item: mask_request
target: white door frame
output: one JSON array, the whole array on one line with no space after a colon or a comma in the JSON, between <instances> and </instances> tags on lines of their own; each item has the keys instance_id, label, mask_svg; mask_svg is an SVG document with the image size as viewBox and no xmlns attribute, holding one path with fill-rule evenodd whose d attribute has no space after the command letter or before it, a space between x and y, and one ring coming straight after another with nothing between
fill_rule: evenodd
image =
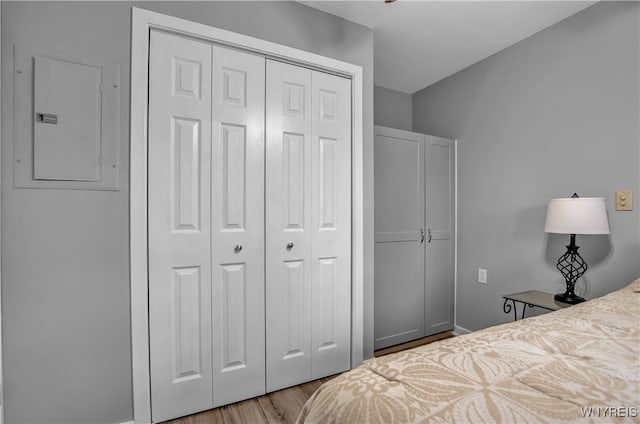
<instances>
[{"instance_id":1,"label":"white door frame","mask_svg":"<svg viewBox=\"0 0 640 424\"><path fill-rule=\"evenodd\" d=\"M130 256L132 357L134 423L151 423L151 404L149 358L148 281L148 236L147 159L149 30L153 28L160 29L258 53L268 57L347 77L352 80L352 299L351 332L351 368L363 363L363 139L363 118L362 111L363 75L361 67L300 50L205 25L133 7L132 12L131 43L130 177Z\"/></svg>"},{"instance_id":2,"label":"white door frame","mask_svg":"<svg viewBox=\"0 0 640 424\"><path fill-rule=\"evenodd\" d=\"M2 322L1 293L2 291L1 276L0 277L0 424L4 423L4 388L3 381L2 340ZM2 132L2 109L0 104L0 135ZM2 171L1 161L2 157L0 153L0 188L2 185L1 177ZM1 220L1 212L2 200L0 196L0 222ZM1 244L2 230L0 226L0 246ZM1 275L1 258L2 256L0 251L0 275ZM0 57L0 68L1 70L2 61L1 54ZM0 13L0 25L1 23L1 12ZM0 92L1 90L1 80L0 82ZM0 46L1 44L1 35L0 37Z\"/></svg>"}]
</instances>

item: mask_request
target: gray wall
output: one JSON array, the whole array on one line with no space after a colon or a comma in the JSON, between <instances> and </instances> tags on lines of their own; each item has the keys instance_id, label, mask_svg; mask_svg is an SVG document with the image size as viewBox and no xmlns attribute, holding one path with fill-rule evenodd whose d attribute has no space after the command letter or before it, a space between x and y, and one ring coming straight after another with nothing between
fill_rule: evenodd
<instances>
[{"instance_id":1,"label":"gray wall","mask_svg":"<svg viewBox=\"0 0 640 424\"><path fill-rule=\"evenodd\" d=\"M584 197L606 197L612 236L577 236L577 243L590 268L579 284L580 291L592 298L622 287L640 275L639 183L640 179L639 80L640 22L638 2L602 2L413 95L413 130L458 139L459 254L457 306L457 326L473 330L508 321L512 316L503 314L501 294L536 288L557 293L565 287L555 265L570 237L543 233L548 198L569 196L575 192ZM636 198L633 212L615 212L614 201L615 190L633 190ZM488 268L488 285L477 284L478 267Z\"/></svg>"},{"instance_id":2,"label":"gray wall","mask_svg":"<svg viewBox=\"0 0 640 424\"><path fill-rule=\"evenodd\" d=\"M132 404L128 238L129 136L130 7L134 5L264 39L356 64L364 68L364 124L365 296L365 356L372 356L373 342L373 160L373 35L371 30L294 2L72 2L8 2L2 1L2 100L3 122L12 123L12 45L34 45L55 52L108 59L122 63L121 101L120 192L22 189L12 188L12 126L2 126L2 274L3 344L6 423L115 423L132 420Z\"/></svg>"},{"instance_id":3,"label":"gray wall","mask_svg":"<svg viewBox=\"0 0 640 424\"><path fill-rule=\"evenodd\" d=\"M410 131L412 130L412 98L411 94L404 93L379 86L374 86L374 121L375 125L383 126Z\"/></svg>"}]
</instances>

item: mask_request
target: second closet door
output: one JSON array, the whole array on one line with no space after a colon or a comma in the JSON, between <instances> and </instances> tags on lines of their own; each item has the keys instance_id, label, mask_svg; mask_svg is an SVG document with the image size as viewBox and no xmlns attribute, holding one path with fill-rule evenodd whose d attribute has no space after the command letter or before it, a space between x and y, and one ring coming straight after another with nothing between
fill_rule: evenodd
<instances>
[{"instance_id":1,"label":"second closet door","mask_svg":"<svg viewBox=\"0 0 640 424\"><path fill-rule=\"evenodd\" d=\"M346 79L267 59L266 214L266 254L267 392L349 369L350 335L350 242L351 226L350 201L351 197L350 82Z\"/></svg>"}]
</instances>

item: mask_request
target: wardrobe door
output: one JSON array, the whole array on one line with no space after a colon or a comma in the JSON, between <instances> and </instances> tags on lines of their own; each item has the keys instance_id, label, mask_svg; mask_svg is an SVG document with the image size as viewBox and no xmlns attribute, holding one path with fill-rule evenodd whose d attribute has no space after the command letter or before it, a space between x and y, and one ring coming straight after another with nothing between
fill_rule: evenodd
<instances>
[{"instance_id":1,"label":"wardrobe door","mask_svg":"<svg viewBox=\"0 0 640 424\"><path fill-rule=\"evenodd\" d=\"M350 368L351 259L351 80L320 72L312 71L312 97L311 180L311 244L312 378L314 379L344 371Z\"/></svg>"},{"instance_id":2,"label":"wardrobe door","mask_svg":"<svg viewBox=\"0 0 640 424\"><path fill-rule=\"evenodd\" d=\"M149 80L149 159L148 163L149 247L149 313L152 416L155 422L185 415L212 407L211 297L210 167L211 111L211 45L198 41L151 30Z\"/></svg>"},{"instance_id":3,"label":"wardrobe door","mask_svg":"<svg viewBox=\"0 0 640 424\"><path fill-rule=\"evenodd\" d=\"M426 246L426 271L425 304L426 336L454 328L454 239L454 145L452 140L434 136L427 136L426 197L426 218L428 230L428 242Z\"/></svg>"},{"instance_id":4,"label":"wardrobe door","mask_svg":"<svg viewBox=\"0 0 640 424\"><path fill-rule=\"evenodd\" d=\"M425 235L425 144L425 135L376 126L374 150L375 220L374 338L374 349L380 349L424 337L425 327Z\"/></svg>"},{"instance_id":5,"label":"wardrobe door","mask_svg":"<svg viewBox=\"0 0 640 424\"><path fill-rule=\"evenodd\" d=\"M213 387L214 405L219 406L265 393L264 240L264 133L265 61L263 57L214 45L213 52L212 171L211 193L212 221L212 283Z\"/></svg>"},{"instance_id":6,"label":"wardrobe door","mask_svg":"<svg viewBox=\"0 0 640 424\"><path fill-rule=\"evenodd\" d=\"M274 61L267 59L266 116L267 135L266 140L266 317L267 392L298 384L311 379L311 230L311 178L312 133L311 128L311 70Z\"/></svg>"}]
</instances>

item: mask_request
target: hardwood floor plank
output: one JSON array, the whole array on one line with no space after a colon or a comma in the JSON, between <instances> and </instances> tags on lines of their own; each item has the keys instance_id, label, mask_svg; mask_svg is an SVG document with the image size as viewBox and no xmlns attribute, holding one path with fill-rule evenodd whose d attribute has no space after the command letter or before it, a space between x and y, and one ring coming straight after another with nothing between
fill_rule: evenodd
<instances>
[{"instance_id":1,"label":"hardwood floor plank","mask_svg":"<svg viewBox=\"0 0 640 424\"><path fill-rule=\"evenodd\" d=\"M282 414L273 403L272 399L267 395L257 398L258 402L262 409L267 419L265 423L273 424L286 423L285 418Z\"/></svg>"},{"instance_id":2,"label":"hardwood floor plank","mask_svg":"<svg viewBox=\"0 0 640 424\"><path fill-rule=\"evenodd\" d=\"M307 400L309 396L305 394L303 390L301 390L299 386L296 386L291 388L271 393L267 395L271 400L272 404L282 418L282 423L294 423Z\"/></svg>"},{"instance_id":3,"label":"hardwood floor plank","mask_svg":"<svg viewBox=\"0 0 640 424\"><path fill-rule=\"evenodd\" d=\"M263 423L267 422L267 418L257 399L256 398L226 406L221 408L226 422L231 423Z\"/></svg>"},{"instance_id":4,"label":"hardwood floor plank","mask_svg":"<svg viewBox=\"0 0 640 424\"><path fill-rule=\"evenodd\" d=\"M320 380L316 380L302 384L298 386L303 392L306 395L307 399L323 384L324 384L324 381Z\"/></svg>"},{"instance_id":5,"label":"hardwood floor plank","mask_svg":"<svg viewBox=\"0 0 640 424\"><path fill-rule=\"evenodd\" d=\"M374 352L374 357L379 357L385 355L420 346L434 342L452 337L454 338L453 331L448 331L440 333L434 335L423 338L409 342L401 344L378 350Z\"/></svg>"}]
</instances>

